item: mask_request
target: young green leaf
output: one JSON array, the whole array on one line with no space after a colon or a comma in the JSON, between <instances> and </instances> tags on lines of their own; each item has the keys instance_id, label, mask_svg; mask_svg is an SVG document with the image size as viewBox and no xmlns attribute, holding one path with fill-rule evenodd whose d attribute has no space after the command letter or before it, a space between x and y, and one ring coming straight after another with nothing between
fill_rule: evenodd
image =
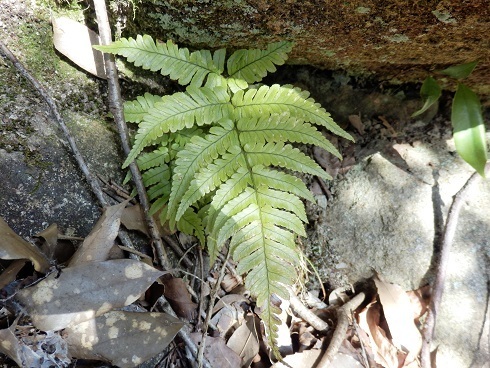
<instances>
[{"instance_id":1,"label":"young green leaf","mask_svg":"<svg viewBox=\"0 0 490 368\"><path fill-rule=\"evenodd\" d=\"M421 97L423 98L425 102L422 108L417 111L410 116L414 117L418 116L420 115L430 108L433 104L437 102L437 101L441 95L441 88L434 78L430 77L427 77L424 82L421 88L420 93Z\"/></svg>"},{"instance_id":2,"label":"young green leaf","mask_svg":"<svg viewBox=\"0 0 490 368\"><path fill-rule=\"evenodd\" d=\"M474 92L463 84L459 84L458 88L453 101L451 119L454 131L454 138L457 151L461 157L477 171L480 175L485 176L484 170L487 159L487 149L485 137L485 131L480 102L478 98Z\"/></svg>"},{"instance_id":3,"label":"young green leaf","mask_svg":"<svg viewBox=\"0 0 490 368\"><path fill-rule=\"evenodd\" d=\"M441 73L449 76L456 79L461 79L465 78L469 76L476 66L478 62L479 61L474 61L468 63L452 66L445 69L441 71Z\"/></svg>"}]
</instances>

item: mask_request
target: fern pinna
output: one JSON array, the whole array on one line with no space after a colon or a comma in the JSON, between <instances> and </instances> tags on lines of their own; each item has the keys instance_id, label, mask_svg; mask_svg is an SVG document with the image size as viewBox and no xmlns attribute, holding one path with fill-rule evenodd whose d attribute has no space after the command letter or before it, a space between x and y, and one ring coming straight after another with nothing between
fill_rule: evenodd
<instances>
[{"instance_id":1,"label":"fern pinna","mask_svg":"<svg viewBox=\"0 0 490 368\"><path fill-rule=\"evenodd\" d=\"M269 302L272 293L288 299L286 286L294 283L300 257L295 242L295 234L306 236L303 223L307 221L304 206L300 198L313 201L313 197L303 182L288 172L295 171L306 173L329 179L329 175L311 159L287 142L317 145L340 158L339 152L315 127L321 126L342 137L352 140L351 136L339 127L322 107L309 97L309 93L288 85L257 86L252 84L260 81L267 73L276 71L275 65L283 64L292 46L289 42L272 43L264 50L237 50L226 60L226 50L190 52L170 42L156 43L149 35L135 38L122 39L108 46L98 46L100 50L124 56L137 66L159 72L187 86L186 91L163 97L147 94L125 104L125 119L139 125L132 150L124 163L125 167L135 159L144 173L144 180L153 201L152 212L161 211L161 220L168 221L171 227L196 236L206 245L213 263L228 239L230 252L237 263L239 272L246 275L246 285L255 297L262 311L261 315L272 342L277 338L277 321L275 315L280 311ZM150 145L156 148L151 152L142 151Z\"/></svg>"}]
</instances>

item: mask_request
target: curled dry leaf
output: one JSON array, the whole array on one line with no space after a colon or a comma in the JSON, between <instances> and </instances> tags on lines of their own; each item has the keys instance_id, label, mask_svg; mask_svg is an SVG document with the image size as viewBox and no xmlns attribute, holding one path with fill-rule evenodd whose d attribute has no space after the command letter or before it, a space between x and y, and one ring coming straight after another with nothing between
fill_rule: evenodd
<instances>
[{"instance_id":1,"label":"curled dry leaf","mask_svg":"<svg viewBox=\"0 0 490 368\"><path fill-rule=\"evenodd\" d=\"M237 353L241 357L242 361L241 368L247 368L251 365L253 358L259 353L259 343L258 336L255 324L255 319L254 315L249 315L245 318L245 322L237 329L235 331L227 342L227 346Z\"/></svg>"},{"instance_id":2,"label":"curled dry leaf","mask_svg":"<svg viewBox=\"0 0 490 368\"><path fill-rule=\"evenodd\" d=\"M9 264L9 265L0 275L0 289L2 289L13 281L16 280L16 277L18 273L24 266L27 262L27 260L16 260Z\"/></svg>"},{"instance_id":3,"label":"curled dry leaf","mask_svg":"<svg viewBox=\"0 0 490 368\"><path fill-rule=\"evenodd\" d=\"M172 340L183 325L176 317L163 313L138 313L119 311L112 311L64 330L63 334L68 344L70 356L78 358L104 360L122 368L129 367L134 367L140 364L161 352Z\"/></svg>"},{"instance_id":4,"label":"curled dry leaf","mask_svg":"<svg viewBox=\"0 0 490 368\"><path fill-rule=\"evenodd\" d=\"M66 17L52 18L53 28L53 42L56 49L65 56L77 65L88 72L102 79L106 79L105 64L103 54L99 51L92 48L93 45L100 45L100 40L98 35L84 25Z\"/></svg>"},{"instance_id":5,"label":"curled dry leaf","mask_svg":"<svg viewBox=\"0 0 490 368\"><path fill-rule=\"evenodd\" d=\"M132 303L160 276L165 273L138 261L126 259L89 263L64 269L57 279L56 273L52 273L34 286L22 290L15 296L23 304L31 317L35 326L43 331L63 329L69 325L79 323L93 318L115 308L123 307Z\"/></svg>"},{"instance_id":6,"label":"curled dry leaf","mask_svg":"<svg viewBox=\"0 0 490 368\"><path fill-rule=\"evenodd\" d=\"M195 318L197 313L197 304L191 301L191 297L187 289L185 282L180 278L171 278L163 281L165 288L164 294L166 298L172 307L172 308L178 316L186 319L191 320Z\"/></svg>"},{"instance_id":7,"label":"curled dry leaf","mask_svg":"<svg viewBox=\"0 0 490 368\"><path fill-rule=\"evenodd\" d=\"M377 301L369 304L359 315L359 326L368 334L372 351L376 362L386 368L398 368L398 350L391 342L386 335L386 332L379 326L381 319L381 306Z\"/></svg>"},{"instance_id":8,"label":"curled dry leaf","mask_svg":"<svg viewBox=\"0 0 490 368\"><path fill-rule=\"evenodd\" d=\"M414 360L419 354L422 344L422 337L420 332L414 322L414 310L409 297L405 291L400 286L385 282L376 276L374 279L378 292L380 301L383 307L383 311L393 340L393 344L403 351L409 353L406 359L408 363Z\"/></svg>"},{"instance_id":9,"label":"curled dry leaf","mask_svg":"<svg viewBox=\"0 0 490 368\"><path fill-rule=\"evenodd\" d=\"M89 262L95 262L107 260L115 239L118 233L120 225L120 219L124 208L129 201L125 201L119 204L105 208L102 215L90 233L85 239L83 243L70 260L69 266L71 267Z\"/></svg>"},{"instance_id":10,"label":"curled dry leaf","mask_svg":"<svg viewBox=\"0 0 490 368\"><path fill-rule=\"evenodd\" d=\"M0 259L5 259L9 260L18 259L29 259L34 264L34 268L39 272L46 273L50 266L48 259L45 256L40 250L17 235L0 216Z\"/></svg>"}]
</instances>

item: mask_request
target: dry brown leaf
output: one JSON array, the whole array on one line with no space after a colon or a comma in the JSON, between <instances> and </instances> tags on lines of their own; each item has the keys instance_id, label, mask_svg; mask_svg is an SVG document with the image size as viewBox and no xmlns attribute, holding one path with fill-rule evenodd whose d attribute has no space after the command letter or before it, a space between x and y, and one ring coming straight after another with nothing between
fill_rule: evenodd
<instances>
[{"instance_id":1,"label":"dry brown leaf","mask_svg":"<svg viewBox=\"0 0 490 368\"><path fill-rule=\"evenodd\" d=\"M105 208L102 215L90 233L85 239L81 246L76 251L69 263L69 267L75 266L90 262L104 261L108 259L109 254L119 230L121 214L128 201L125 201L119 204Z\"/></svg>"},{"instance_id":2,"label":"dry brown leaf","mask_svg":"<svg viewBox=\"0 0 490 368\"><path fill-rule=\"evenodd\" d=\"M121 218L121 222L127 229L131 230L135 230L140 232L148 236L149 236L148 230L146 224L143 212L140 205L138 204L131 206L127 207L123 210ZM160 221L155 221L158 223Z\"/></svg>"},{"instance_id":3,"label":"dry brown leaf","mask_svg":"<svg viewBox=\"0 0 490 368\"><path fill-rule=\"evenodd\" d=\"M397 355L398 351L396 347L391 342L387 337L385 331L380 327L381 305L377 301L369 304L363 311L359 313L359 326L368 334L372 351L376 362L386 368L398 368L398 359Z\"/></svg>"},{"instance_id":4,"label":"dry brown leaf","mask_svg":"<svg viewBox=\"0 0 490 368\"><path fill-rule=\"evenodd\" d=\"M50 225L45 229L39 233L33 236L42 238L46 241L42 244L41 249L45 253L49 259L53 259L58 241L58 228L56 223Z\"/></svg>"},{"instance_id":5,"label":"dry brown leaf","mask_svg":"<svg viewBox=\"0 0 490 368\"><path fill-rule=\"evenodd\" d=\"M243 295L237 294L228 294L219 299L219 300L215 305L212 312L213 315L221 309L228 305L230 305L237 302L248 302L248 298L247 300Z\"/></svg>"},{"instance_id":6,"label":"dry brown leaf","mask_svg":"<svg viewBox=\"0 0 490 368\"><path fill-rule=\"evenodd\" d=\"M64 330L63 334L68 344L70 355L77 358L104 360L120 367L134 367L149 359L165 349L184 324L178 319L165 313L136 313L120 311L112 311Z\"/></svg>"},{"instance_id":7,"label":"dry brown leaf","mask_svg":"<svg viewBox=\"0 0 490 368\"><path fill-rule=\"evenodd\" d=\"M249 315L245 318L245 322L237 329L235 331L227 342L227 346L237 353L242 359L242 363L240 367L247 368L251 365L253 358L259 353L259 343L257 331L255 325L255 319L254 315Z\"/></svg>"},{"instance_id":8,"label":"dry brown leaf","mask_svg":"<svg viewBox=\"0 0 490 368\"><path fill-rule=\"evenodd\" d=\"M431 293L431 289L430 285L427 285L415 290L407 292L407 294L411 302L414 313L414 319L416 320L426 313L428 309L430 303Z\"/></svg>"},{"instance_id":9,"label":"dry brown leaf","mask_svg":"<svg viewBox=\"0 0 490 368\"><path fill-rule=\"evenodd\" d=\"M35 326L44 331L62 329L71 324L80 323L100 315L112 309L122 307L132 303L160 276L165 273L138 261L127 259L90 263L64 269L58 277L56 273L52 273L34 286L24 289L17 293L16 297L25 307L32 319Z\"/></svg>"},{"instance_id":10,"label":"dry brown leaf","mask_svg":"<svg viewBox=\"0 0 490 368\"><path fill-rule=\"evenodd\" d=\"M336 177L341 167L342 162L335 156L324 149L315 145L313 148L313 155L317 163L330 175L334 178Z\"/></svg>"},{"instance_id":11,"label":"dry brown leaf","mask_svg":"<svg viewBox=\"0 0 490 368\"><path fill-rule=\"evenodd\" d=\"M16 277L18 273L24 266L27 262L27 260L13 260L9 265L0 275L0 289L2 289L16 279Z\"/></svg>"},{"instance_id":12,"label":"dry brown leaf","mask_svg":"<svg viewBox=\"0 0 490 368\"><path fill-rule=\"evenodd\" d=\"M226 345L224 339L219 337L213 337L207 336L205 342L204 356L206 357L212 367L221 368L235 368L240 367L241 363L241 358L231 349ZM201 333L191 333L191 338L195 344L200 344L202 337Z\"/></svg>"},{"instance_id":13,"label":"dry brown leaf","mask_svg":"<svg viewBox=\"0 0 490 368\"><path fill-rule=\"evenodd\" d=\"M164 295L172 307L172 308L178 316L186 319L191 320L195 318L197 313L197 304L191 301L191 297L187 289L184 281L180 278L173 278L164 280L163 281L165 288Z\"/></svg>"},{"instance_id":14,"label":"dry brown leaf","mask_svg":"<svg viewBox=\"0 0 490 368\"><path fill-rule=\"evenodd\" d=\"M98 35L84 25L66 17L52 18L53 28L53 42L55 47L58 51L84 70L102 79L106 79L105 65L103 55L100 51L93 49L92 46L100 44L100 40Z\"/></svg>"},{"instance_id":15,"label":"dry brown leaf","mask_svg":"<svg viewBox=\"0 0 490 368\"><path fill-rule=\"evenodd\" d=\"M408 353L407 359L407 363L413 361L419 354L422 344L422 337L420 332L414 322L414 311L410 299L405 291L400 286L383 281L379 277L375 277L374 279L378 292L380 301L383 307L384 315L388 324L390 333L393 340L393 344L401 350Z\"/></svg>"},{"instance_id":16,"label":"dry brown leaf","mask_svg":"<svg viewBox=\"0 0 490 368\"><path fill-rule=\"evenodd\" d=\"M9 260L18 259L29 259L34 264L34 268L39 272L46 273L50 266L48 259L45 256L40 250L17 235L0 216L0 259L5 259Z\"/></svg>"},{"instance_id":17,"label":"dry brown leaf","mask_svg":"<svg viewBox=\"0 0 490 368\"><path fill-rule=\"evenodd\" d=\"M349 121L352 125L358 132L360 135L364 135L365 134L365 130L364 125L361 119L360 115L349 115L348 117Z\"/></svg>"}]
</instances>

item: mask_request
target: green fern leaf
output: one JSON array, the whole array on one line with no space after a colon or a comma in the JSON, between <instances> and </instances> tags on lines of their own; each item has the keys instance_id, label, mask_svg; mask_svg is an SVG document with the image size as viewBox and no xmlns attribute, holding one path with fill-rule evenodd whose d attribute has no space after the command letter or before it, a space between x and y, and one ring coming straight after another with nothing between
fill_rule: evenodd
<instances>
[{"instance_id":1,"label":"green fern leaf","mask_svg":"<svg viewBox=\"0 0 490 368\"><path fill-rule=\"evenodd\" d=\"M328 112L311 98L308 98L310 93L290 86L280 86L276 84L271 86L262 86L257 89L251 89L245 92L242 90L237 91L232 98L232 102L236 109L236 114L239 118L246 117L253 117L276 114L280 114L286 111L290 113L292 117L318 125L324 126L333 133L350 140L353 140L352 136L339 127L333 120Z\"/></svg>"},{"instance_id":2,"label":"green fern leaf","mask_svg":"<svg viewBox=\"0 0 490 368\"><path fill-rule=\"evenodd\" d=\"M233 123L229 120L222 120L220 126L211 127L209 134L204 138L196 136L186 145L184 150L180 151L177 157L175 164L173 180L173 185L169 205L169 214L175 214L180 201L187 190L197 171L202 167L207 165L224 153L232 146L238 144L238 137L236 133L233 129ZM175 217L170 217L170 225L172 229L175 219Z\"/></svg>"},{"instance_id":3,"label":"green fern leaf","mask_svg":"<svg viewBox=\"0 0 490 368\"><path fill-rule=\"evenodd\" d=\"M290 145L285 145L281 143L269 143L265 145L255 144L246 144L244 148L247 158L249 166L262 165L268 166L271 165L282 167L291 170L316 175L325 179L331 179L331 176L327 173L313 160L304 154L296 148L294 148Z\"/></svg>"},{"instance_id":4,"label":"green fern leaf","mask_svg":"<svg viewBox=\"0 0 490 368\"><path fill-rule=\"evenodd\" d=\"M261 144L268 142L299 142L318 146L323 148L337 157L341 159L341 155L335 147L313 126L300 120L281 115L275 115L265 118L242 118L237 123L237 128L240 132L240 139L245 142L257 142Z\"/></svg>"},{"instance_id":5,"label":"green fern leaf","mask_svg":"<svg viewBox=\"0 0 490 368\"><path fill-rule=\"evenodd\" d=\"M177 220L182 216L186 209L215 189L223 182L233 175L239 167L242 167L246 165L243 153L239 147L233 146L223 156L207 166L203 168L196 174L196 178L192 181L190 186L183 196L175 216Z\"/></svg>"},{"instance_id":6,"label":"green fern leaf","mask_svg":"<svg viewBox=\"0 0 490 368\"><path fill-rule=\"evenodd\" d=\"M101 51L120 55L126 58L136 66L153 71L158 71L174 80L177 80L179 84L184 85L190 84L197 87L202 86L204 79L211 73L222 74L224 65L224 50L215 53L216 57L212 58L210 51L197 51L190 53L187 48L180 48L170 40L165 43L155 42L150 35L138 35L136 39L131 38L127 39L123 38L109 45L99 46L94 46L94 48Z\"/></svg>"},{"instance_id":7,"label":"green fern leaf","mask_svg":"<svg viewBox=\"0 0 490 368\"><path fill-rule=\"evenodd\" d=\"M230 87L233 92L247 87L249 83L253 83L261 81L267 74L267 72L276 72L276 65L283 65L287 57L287 53L291 51L293 43L284 41L270 44L266 50L255 49L249 50L237 50L231 55L227 62L228 82Z\"/></svg>"},{"instance_id":8,"label":"green fern leaf","mask_svg":"<svg viewBox=\"0 0 490 368\"><path fill-rule=\"evenodd\" d=\"M169 153L167 147L163 146L152 152L146 153L140 155L137 160L137 164L140 170L147 170L154 167L161 165L164 163L168 163L170 158Z\"/></svg>"},{"instance_id":9,"label":"green fern leaf","mask_svg":"<svg viewBox=\"0 0 490 368\"><path fill-rule=\"evenodd\" d=\"M205 243L205 237L204 230L201 219L195 212L192 208L188 208L184 214L177 223L178 230L186 234L196 236L202 245L206 244Z\"/></svg>"},{"instance_id":10,"label":"green fern leaf","mask_svg":"<svg viewBox=\"0 0 490 368\"><path fill-rule=\"evenodd\" d=\"M211 124L232 115L233 108L229 102L229 96L225 90L217 87L214 91L206 87L196 88L189 86L186 93L177 93L171 96L164 96L161 101L155 104L148 112L145 116L145 121L140 123L133 147L122 167L127 167L144 148L151 144L165 133L171 132L175 132L184 128L192 128L197 121L197 125Z\"/></svg>"},{"instance_id":11,"label":"green fern leaf","mask_svg":"<svg viewBox=\"0 0 490 368\"><path fill-rule=\"evenodd\" d=\"M169 182L170 176L170 169L167 164L162 164L162 165L155 167L149 169L142 174L142 179L146 186L151 186L157 183L164 182L162 183Z\"/></svg>"},{"instance_id":12,"label":"green fern leaf","mask_svg":"<svg viewBox=\"0 0 490 368\"><path fill-rule=\"evenodd\" d=\"M147 113L149 109L153 107L156 102L161 101L162 97L161 96L153 95L146 92L144 96L138 96L136 100L130 101L125 102L123 108L125 120L127 122L131 122L138 123L142 121L144 117Z\"/></svg>"},{"instance_id":13,"label":"green fern leaf","mask_svg":"<svg viewBox=\"0 0 490 368\"><path fill-rule=\"evenodd\" d=\"M252 168L255 185L265 185L267 187L294 194L307 200L314 203L315 199L304 183L296 177L286 173L265 168L263 165L257 165Z\"/></svg>"}]
</instances>

